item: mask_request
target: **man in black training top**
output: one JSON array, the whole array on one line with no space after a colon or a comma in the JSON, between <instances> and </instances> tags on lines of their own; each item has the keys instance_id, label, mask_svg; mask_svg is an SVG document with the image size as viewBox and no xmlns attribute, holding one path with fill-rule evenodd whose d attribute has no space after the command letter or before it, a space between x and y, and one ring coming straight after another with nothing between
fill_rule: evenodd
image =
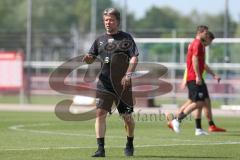
<instances>
[{"instance_id":1,"label":"man in black training top","mask_svg":"<svg viewBox=\"0 0 240 160\"><path fill-rule=\"evenodd\" d=\"M135 124L132 115L134 102L133 102L131 82L131 76L135 69L138 62L138 51L135 43L131 35L122 31L119 31L120 21L120 13L117 9L113 8L109 8L104 10L103 15L103 20L106 32L106 33L98 37L94 42L88 54L83 57L83 61L89 64L93 63L97 56L101 57L100 58L102 67L97 85L96 100L96 108L97 106L95 128L98 148L92 157L105 157L104 141L106 130L106 117L108 112L112 113L111 112L111 108L114 101L119 113L124 121L125 128L127 135L127 140L126 147L124 150L125 156L133 156L134 149L133 145L134 133Z\"/></svg>"}]
</instances>

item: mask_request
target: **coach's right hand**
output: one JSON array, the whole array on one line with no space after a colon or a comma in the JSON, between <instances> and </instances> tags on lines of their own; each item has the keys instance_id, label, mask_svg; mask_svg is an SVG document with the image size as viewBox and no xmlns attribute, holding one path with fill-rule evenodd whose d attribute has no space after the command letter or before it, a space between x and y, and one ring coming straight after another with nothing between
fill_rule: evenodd
<instances>
[{"instance_id":1,"label":"coach's right hand","mask_svg":"<svg viewBox=\"0 0 240 160\"><path fill-rule=\"evenodd\" d=\"M94 62L95 58L93 55L87 54L83 57L82 61L88 63L86 64L90 64Z\"/></svg>"},{"instance_id":2,"label":"coach's right hand","mask_svg":"<svg viewBox=\"0 0 240 160\"><path fill-rule=\"evenodd\" d=\"M214 79L216 79L219 84L221 80L221 77L217 75L214 75Z\"/></svg>"},{"instance_id":3,"label":"coach's right hand","mask_svg":"<svg viewBox=\"0 0 240 160\"><path fill-rule=\"evenodd\" d=\"M122 78L121 83L123 87L123 90L127 89L130 85L131 83L131 78L128 76L126 75Z\"/></svg>"}]
</instances>

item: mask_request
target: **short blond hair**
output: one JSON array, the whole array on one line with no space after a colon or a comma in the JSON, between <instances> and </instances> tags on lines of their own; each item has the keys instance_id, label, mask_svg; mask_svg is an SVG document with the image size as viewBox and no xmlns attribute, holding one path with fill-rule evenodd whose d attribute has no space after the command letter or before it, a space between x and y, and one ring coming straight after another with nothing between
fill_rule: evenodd
<instances>
[{"instance_id":1,"label":"short blond hair","mask_svg":"<svg viewBox=\"0 0 240 160\"><path fill-rule=\"evenodd\" d=\"M120 12L115 8L108 8L104 10L103 13L103 17L108 15L112 15L116 17L117 20L120 24L121 19Z\"/></svg>"}]
</instances>

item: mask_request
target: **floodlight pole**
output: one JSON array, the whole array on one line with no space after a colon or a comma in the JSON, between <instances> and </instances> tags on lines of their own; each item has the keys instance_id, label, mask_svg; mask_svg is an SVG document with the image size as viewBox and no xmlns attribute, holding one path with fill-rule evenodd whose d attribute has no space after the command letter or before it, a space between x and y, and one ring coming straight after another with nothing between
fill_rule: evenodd
<instances>
[{"instance_id":1,"label":"floodlight pole","mask_svg":"<svg viewBox=\"0 0 240 160\"><path fill-rule=\"evenodd\" d=\"M226 0L225 1L225 7L224 22L224 38L229 38L229 11L228 7L229 8L228 4L229 4L228 2L230 1ZM225 63L229 63L230 61L229 48L228 44L225 44L224 53L225 58L224 56Z\"/></svg>"},{"instance_id":2,"label":"floodlight pole","mask_svg":"<svg viewBox=\"0 0 240 160\"><path fill-rule=\"evenodd\" d=\"M27 24L26 29L27 27L26 40L26 60L27 64L26 62L27 70L27 76L26 93L25 93L27 96L27 101L29 104L30 100L31 80L30 75L31 77L31 67L30 63L31 59L31 46L32 48L31 44L32 38L31 40L32 32L32 0L28 0L27 3L28 3L27 8L28 6L27 11Z\"/></svg>"},{"instance_id":3,"label":"floodlight pole","mask_svg":"<svg viewBox=\"0 0 240 160\"><path fill-rule=\"evenodd\" d=\"M229 12L228 7L229 1L227 0L225 0L225 7L224 22L224 38L228 38L229 36ZM224 59L225 63L229 63L230 61L229 49L229 45L227 44L225 44L224 51ZM225 93L229 93L229 86L230 85L226 84L225 89ZM227 81L229 74L228 76L229 72L226 70L224 73L225 78ZM227 105L229 101L228 102L228 98L224 98L224 104L226 104Z\"/></svg>"},{"instance_id":4,"label":"floodlight pole","mask_svg":"<svg viewBox=\"0 0 240 160\"><path fill-rule=\"evenodd\" d=\"M127 31L127 8L128 8L127 4L127 0L124 0L124 3L122 9L122 29L123 31Z\"/></svg>"},{"instance_id":5,"label":"floodlight pole","mask_svg":"<svg viewBox=\"0 0 240 160\"><path fill-rule=\"evenodd\" d=\"M228 6L228 2L230 1L226 0L225 1L225 7L224 22L224 38L228 38L229 24L229 19Z\"/></svg>"},{"instance_id":6,"label":"floodlight pole","mask_svg":"<svg viewBox=\"0 0 240 160\"><path fill-rule=\"evenodd\" d=\"M172 46L172 63L177 63L177 50L176 43L173 43ZM176 93L176 85L173 85L173 90L172 90L174 97L173 95L172 102L174 104L176 104L176 95L175 97ZM176 71L177 70L173 69L171 71L171 78L175 80L176 78ZM177 38L177 33L176 29L173 29L172 32L172 38ZM176 81L173 83L176 84Z\"/></svg>"},{"instance_id":7,"label":"floodlight pole","mask_svg":"<svg viewBox=\"0 0 240 160\"><path fill-rule=\"evenodd\" d=\"M95 37L96 35L96 18L97 14L96 16L97 8L97 1L95 0L91 0L91 35L90 33L92 41Z\"/></svg>"},{"instance_id":8,"label":"floodlight pole","mask_svg":"<svg viewBox=\"0 0 240 160\"><path fill-rule=\"evenodd\" d=\"M228 2L230 1L226 0L225 1L225 7L224 22L224 38L229 38L229 15ZM225 58L224 56L225 63L229 63L230 60L229 55L229 47L227 43L225 46L224 53Z\"/></svg>"}]
</instances>

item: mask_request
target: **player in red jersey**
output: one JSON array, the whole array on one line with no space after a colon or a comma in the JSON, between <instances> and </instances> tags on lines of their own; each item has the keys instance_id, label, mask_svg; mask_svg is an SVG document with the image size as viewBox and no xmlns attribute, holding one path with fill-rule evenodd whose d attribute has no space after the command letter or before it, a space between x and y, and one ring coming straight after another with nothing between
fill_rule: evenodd
<instances>
[{"instance_id":1,"label":"player in red jersey","mask_svg":"<svg viewBox=\"0 0 240 160\"><path fill-rule=\"evenodd\" d=\"M202 107L206 104L206 106L210 107L210 101L207 88L202 77L203 73L203 72L206 68L206 71L213 75L215 79L219 80L220 78L212 72L212 71L205 63L205 46L209 45L214 38L214 35L205 28L208 28L203 26L199 26L197 31L198 31L196 38L189 46L188 50L187 59L187 72L188 70L187 79L187 83L189 91L189 98L191 101L186 102L184 107L180 108L182 109L175 119L170 122L169 125L176 133L180 132L179 127L179 125L182 119L183 119L190 113L194 110L197 109L197 117L201 117L201 111ZM196 118L196 124L197 128L195 134L198 135L205 135L208 133L201 129L201 119ZM215 126L213 122L212 120L213 125Z\"/></svg>"},{"instance_id":2,"label":"player in red jersey","mask_svg":"<svg viewBox=\"0 0 240 160\"><path fill-rule=\"evenodd\" d=\"M197 109L194 114L195 114L195 118L196 130L195 134L198 135L205 135L206 132L198 132L199 129L202 129L201 124L201 115L203 109L204 113L204 114L208 121L208 126L209 124L208 131L211 132L226 132L226 129L222 128L216 126L213 120L213 116L212 112L211 101L210 97L205 99L205 106L204 104L203 108ZM213 78L218 81L218 83L220 82L221 78L216 74L207 66L205 66L205 70L203 74L203 78L205 79L205 74L206 72L212 75ZM186 107L192 103L192 102L189 98L180 108L178 111L178 113L181 113ZM184 77L182 81L181 86L180 88L183 89L186 87L187 83L186 77L187 75L187 70L185 70L185 72ZM169 127L170 128L171 128L170 124Z\"/></svg>"},{"instance_id":3,"label":"player in red jersey","mask_svg":"<svg viewBox=\"0 0 240 160\"><path fill-rule=\"evenodd\" d=\"M195 113L195 119L196 129L195 134L198 135L207 135L208 133L202 130L201 123L201 117L202 109L203 109L205 115L208 121L209 127L208 126L208 131L213 132L225 132L226 130L222 128L217 127L214 122L213 119L212 111L211 106L211 102L210 98L206 98L204 107L196 110ZM198 40L201 36L201 34L205 34L208 30L208 27L203 25L201 25L197 27L197 31L196 38L198 38ZM202 77L205 78L205 75L206 71L212 75L214 79L216 79L219 83L220 81L220 77L216 74L207 66L205 66L205 69L203 74ZM189 98L181 107L178 111L178 114L180 114L186 107L192 103L192 102ZM180 88L183 89L186 87L187 83L187 69L185 69L184 77ZM173 129L171 124L170 121L172 118L169 114L167 118L168 122L168 127L172 129ZM206 46L209 44L205 43L205 47Z\"/></svg>"}]
</instances>

